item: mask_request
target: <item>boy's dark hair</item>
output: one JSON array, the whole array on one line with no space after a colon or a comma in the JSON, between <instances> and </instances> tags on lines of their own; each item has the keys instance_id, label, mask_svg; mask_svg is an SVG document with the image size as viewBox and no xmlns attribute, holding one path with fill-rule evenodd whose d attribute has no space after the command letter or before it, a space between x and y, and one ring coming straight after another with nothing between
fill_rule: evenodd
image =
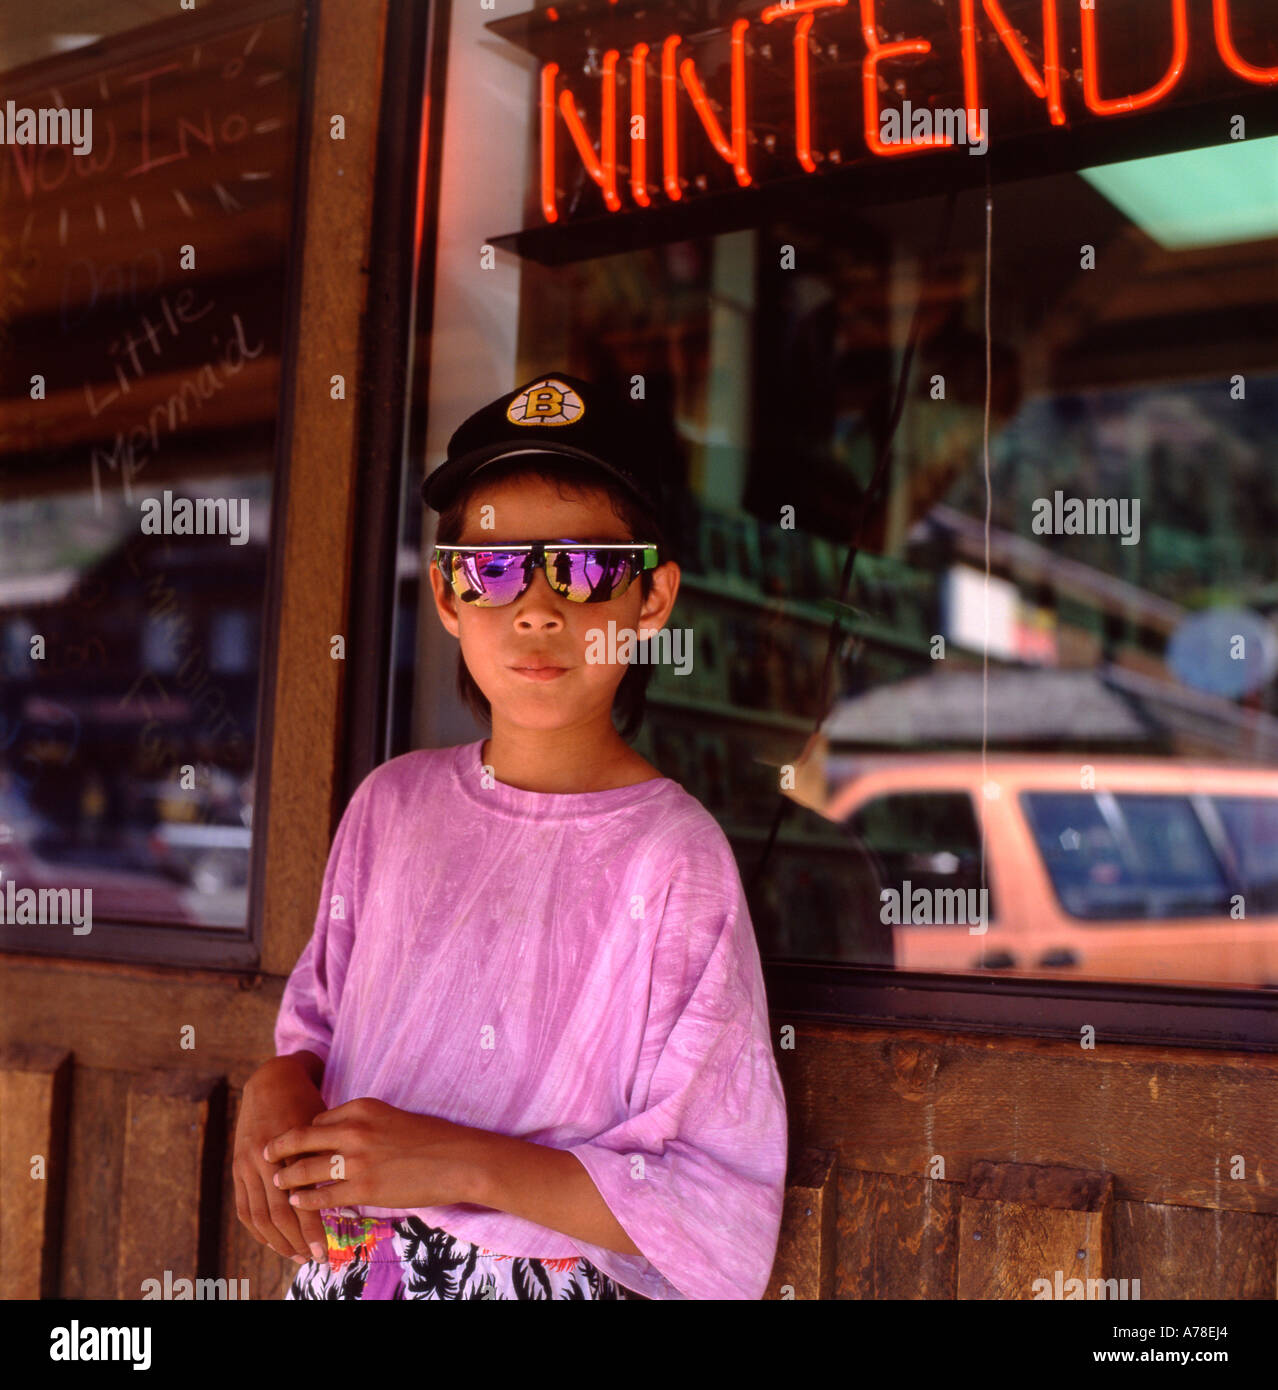
<instances>
[{"instance_id":1,"label":"boy's dark hair","mask_svg":"<svg viewBox=\"0 0 1278 1390\"><path fill-rule=\"evenodd\" d=\"M662 524L660 518L602 470L566 457L551 464L515 459L491 463L461 489L448 507L440 512L436 526L436 540L439 544L460 543L468 501L477 488L515 477L536 477L557 485L562 497L564 485L576 491L587 489L607 494L617 517L625 522L633 540L655 542L659 547L659 561L676 560L677 528ZM654 667L631 661L615 692L612 713L619 735L628 742L640 731L646 709L646 692ZM491 705L470 674L459 649L457 669L457 691L480 723L491 728ZM653 588L652 571L643 571L638 579L644 599Z\"/></svg>"}]
</instances>

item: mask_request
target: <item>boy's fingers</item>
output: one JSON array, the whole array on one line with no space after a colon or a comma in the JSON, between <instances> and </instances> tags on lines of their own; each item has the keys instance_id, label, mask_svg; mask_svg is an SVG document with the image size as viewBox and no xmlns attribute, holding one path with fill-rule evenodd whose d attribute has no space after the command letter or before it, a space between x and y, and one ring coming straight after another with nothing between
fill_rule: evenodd
<instances>
[{"instance_id":1,"label":"boy's fingers","mask_svg":"<svg viewBox=\"0 0 1278 1390\"><path fill-rule=\"evenodd\" d=\"M281 1192L272 1185L268 1189L267 1180L258 1185L236 1177L234 1181L237 1218L258 1240L276 1252L299 1263L305 1263L309 1257L319 1263L327 1263L327 1237L318 1211L299 1210L289 1205L285 1195L280 1195L278 1202L272 1203L271 1197ZM281 1249L278 1242L282 1242L291 1248Z\"/></svg>"},{"instance_id":2,"label":"boy's fingers","mask_svg":"<svg viewBox=\"0 0 1278 1390\"><path fill-rule=\"evenodd\" d=\"M286 1199L293 1189L323 1181L328 1177L327 1166L320 1159L300 1158L274 1171L269 1180L272 1186L283 1191Z\"/></svg>"},{"instance_id":3,"label":"boy's fingers","mask_svg":"<svg viewBox=\"0 0 1278 1390\"><path fill-rule=\"evenodd\" d=\"M318 1211L299 1210L288 1202L289 1190L274 1187L273 1171L263 1180L270 1204L272 1219L276 1227L291 1244L296 1252L319 1263L328 1263L327 1237Z\"/></svg>"},{"instance_id":4,"label":"boy's fingers","mask_svg":"<svg viewBox=\"0 0 1278 1390\"><path fill-rule=\"evenodd\" d=\"M237 1174L234 1178L234 1188L237 1219L247 1228L252 1229L253 1225L245 1184Z\"/></svg>"},{"instance_id":5,"label":"boy's fingers","mask_svg":"<svg viewBox=\"0 0 1278 1390\"><path fill-rule=\"evenodd\" d=\"M272 1184L273 1169L256 1167L245 1175L243 1204L248 1207L248 1218L245 1222L255 1234L258 1240L287 1259L300 1254L304 1260L310 1256L306 1244L301 1239L295 1216L284 1194ZM241 1205L241 1199L237 1190L237 1213Z\"/></svg>"},{"instance_id":6,"label":"boy's fingers","mask_svg":"<svg viewBox=\"0 0 1278 1390\"><path fill-rule=\"evenodd\" d=\"M264 1178L263 1189L266 1193L272 1226L278 1237L287 1243L288 1249L281 1252L288 1255L299 1254L309 1259L308 1243L303 1239L294 1209L288 1202L287 1193L274 1187L269 1174Z\"/></svg>"},{"instance_id":7,"label":"boy's fingers","mask_svg":"<svg viewBox=\"0 0 1278 1390\"><path fill-rule=\"evenodd\" d=\"M301 1154L316 1152L329 1142L326 1136L317 1133L311 1125L294 1127L275 1137L264 1146L262 1157L267 1163L279 1163Z\"/></svg>"},{"instance_id":8,"label":"boy's fingers","mask_svg":"<svg viewBox=\"0 0 1278 1390\"><path fill-rule=\"evenodd\" d=\"M302 1236L315 1260L322 1264L328 1262L327 1237L322 1220L318 1212L290 1208L298 1221Z\"/></svg>"},{"instance_id":9,"label":"boy's fingers","mask_svg":"<svg viewBox=\"0 0 1278 1390\"><path fill-rule=\"evenodd\" d=\"M282 1233L278 1230L272 1221L267 1190L264 1184L248 1182L246 1188L252 1228L257 1232L258 1239L279 1254L287 1257L299 1252L283 1244Z\"/></svg>"},{"instance_id":10,"label":"boy's fingers","mask_svg":"<svg viewBox=\"0 0 1278 1390\"><path fill-rule=\"evenodd\" d=\"M356 1112L356 1107L361 1106L366 1098L360 1098L340 1104L329 1110L320 1112L312 1117L311 1126L322 1126L340 1123Z\"/></svg>"},{"instance_id":11,"label":"boy's fingers","mask_svg":"<svg viewBox=\"0 0 1278 1390\"><path fill-rule=\"evenodd\" d=\"M279 1139L288 1141L283 1147L296 1148L296 1153L308 1152L308 1126L297 1126L272 1140L256 1157L256 1162L246 1162L234 1176L234 1184L237 1218L262 1243L278 1254L302 1265L311 1259L320 1264L328 1263L327 1238L319 1211L296 1208L288 1202L289 1189L277 1187L274 1182L276 1171L289 1171L283 1153L276 1153L274 1146ZM264 1157L266 1151L276 1156L270 1160Z\"/></svg>"}]
</instances>

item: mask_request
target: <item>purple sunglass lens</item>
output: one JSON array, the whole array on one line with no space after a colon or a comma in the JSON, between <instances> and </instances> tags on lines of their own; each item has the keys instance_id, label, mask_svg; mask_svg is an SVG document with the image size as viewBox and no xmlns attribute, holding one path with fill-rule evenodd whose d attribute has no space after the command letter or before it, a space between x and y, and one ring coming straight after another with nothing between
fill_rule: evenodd
<instances>
[{"instance_id":1,"label":"purple sunglass lens","mask_svg":"<svg viewBox=\"0 0 1278 1390\"><path fill-rule=\"evenodd\" d=\"M526 554L513 554L498 552L461 553L453 554L451 562L455 571L465 579L467 590L460 596L467 601L496 605L511 601L517 596L525 581L528 558Z\"/></svg>"},{"instance_id":2,"label":"purple sunglass lens","mask_svg":"<svg viewBox=\"0 0 1278 1390\"><path fill-rule=\"evenodd\" d=\"M587 549L575 551L550 549L548 555L548 574L554 587L574 602L601 602L620 595L632 579L633 557L626 552ZM466 585L459 595L465 601L487 606L501 606L516 599L526 586L530 556L525 552L495 552L454 552L445 565L446 574L460 576Z\"/></svg>"}]
</instances>

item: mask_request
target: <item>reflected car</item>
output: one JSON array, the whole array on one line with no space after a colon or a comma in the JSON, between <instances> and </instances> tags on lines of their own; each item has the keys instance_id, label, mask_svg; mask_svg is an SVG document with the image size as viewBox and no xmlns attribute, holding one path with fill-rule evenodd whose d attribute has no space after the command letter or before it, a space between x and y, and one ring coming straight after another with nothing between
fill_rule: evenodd
<instances>
[{"instance_id":1,"label":"reflected car","mask_svg":"<svg viewBox=\"0 0 1278 1390\"><path fill-rule=\"evenodd\" d=\"M213 894L244 887L248 883L252 830L245 825L192 822L174 822L157 825L151 834L157 853L162 854L166 862L176 866L186 882L201 894Z\"/></svg>"},{"instance_id":2,"label":"reflected car","mask_svg":"<svg viewBox=\"0 0 1278 1390\"><path fill-rule=\"evenodd\" d=\"M147 871L138 871L137 862L113 857L111 851L76 845L60 825L33 808L17 788L0 786L0 885L11 879L18 888L92 889L94 916L129 921L195 924L200 921L187 904L189 895L159 863L139 850Z\"/></svg>"}]
</instances>

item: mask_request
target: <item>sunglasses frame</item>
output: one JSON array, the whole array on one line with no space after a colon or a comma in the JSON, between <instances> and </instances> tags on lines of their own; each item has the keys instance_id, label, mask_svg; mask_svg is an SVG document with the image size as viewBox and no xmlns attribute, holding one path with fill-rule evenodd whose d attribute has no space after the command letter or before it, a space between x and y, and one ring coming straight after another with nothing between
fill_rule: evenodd
<instances>
[{"instance_id":1,"label":"sunglasses frame","mask_svg":"<svg viewBox=\"0 0 1278 1390\"><path fill-rule=\"evenodd\" d=\"M628 542L590 543L565 540L524 543L476 545L435 544L433 559L453 591L462 602L478 603L478 599L464 600L453 580L452 568L440 563L440 552L447 554L528 554L533 564L526 566L523 587L504 604L487 604L479 606L494 607L507 606L520 598L527 592L538 569L543 573L554 592L567 601L585 603L591 600L573 600L569 595L562 593L549 573L547 552L616 550L642 556L642 564L627 581L624 589L600 601L608 601L621 596L642 573L659 567L659 546L655 543Z\"/></svg>"}]
</instances>

